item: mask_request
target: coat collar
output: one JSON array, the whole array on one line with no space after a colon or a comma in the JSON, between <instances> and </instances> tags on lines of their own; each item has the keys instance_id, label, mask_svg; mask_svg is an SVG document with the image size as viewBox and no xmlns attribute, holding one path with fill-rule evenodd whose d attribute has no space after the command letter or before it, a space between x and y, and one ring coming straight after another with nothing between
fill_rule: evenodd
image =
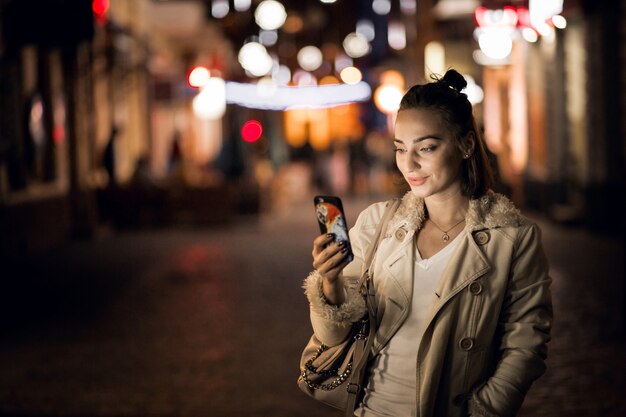
<instances>
[{"instance_id":1,"label":"coat collar","mask_svg":"<svg viewBox=\"0 0 626 417\"><path fill-rule=\"evenodd\" d=\"M493 228L511 226L520 226L523 222L523 217L520 212L509 199L502 195L489 190L486 194L478 198L470 200L469 207L466 217L466 228L471 231L489 228ZM426 213L424 199L416 196L409 190L404 196L399 207L393 217L389 226L389 230L395 230L400 227L410 230L419 230L421 227L426 217Z\"/></svg>"}]
</instances>

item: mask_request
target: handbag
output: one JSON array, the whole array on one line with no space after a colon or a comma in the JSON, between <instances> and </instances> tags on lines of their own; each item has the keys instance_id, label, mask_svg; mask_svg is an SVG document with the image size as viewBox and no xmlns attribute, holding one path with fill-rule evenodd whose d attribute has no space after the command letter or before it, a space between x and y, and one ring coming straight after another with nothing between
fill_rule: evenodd
<instances>
[{"instance_id":1,"label":"handbag","mask_svg":"<svg viewBox=\"0 0 626 417\"><path fill-rule=\"evenodd\" d=\"M376 331L375 294L372 290L370 272L375 252L391 217L395 212L400 203L400 199L393 199L386 205L385 212L377 227L372 243L368 249L364 261L364 268L359 283L360 292L364 296L368 311L362 318L353 324L348 336L344 342L336 346L330 347L322 344L314 334L310 339L302 354L300 364L300 375L297 383L299 388L309 396L325 404L345 411L345 417L352 416L358 400L364 386L366 366Z\"/></svg>"}]
</instances>

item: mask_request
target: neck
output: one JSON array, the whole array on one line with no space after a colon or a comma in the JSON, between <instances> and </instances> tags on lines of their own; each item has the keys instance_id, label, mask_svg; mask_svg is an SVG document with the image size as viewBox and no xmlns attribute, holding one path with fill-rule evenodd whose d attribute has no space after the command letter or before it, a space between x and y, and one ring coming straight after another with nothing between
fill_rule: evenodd
<instances>
[{"instance_id":1,"label":"neck","mask_svg":"<svg viewBox=\"0 0 626 417\"><path fill-rule=\"evenodd\" d=\"M428 217L438 225L445 227L453 224L465 218L465 216L469 207L469 198L463 195L460 191L446 195L438 195L427 197L424 201L428 213Z\"/></svg>"}]
</instances>

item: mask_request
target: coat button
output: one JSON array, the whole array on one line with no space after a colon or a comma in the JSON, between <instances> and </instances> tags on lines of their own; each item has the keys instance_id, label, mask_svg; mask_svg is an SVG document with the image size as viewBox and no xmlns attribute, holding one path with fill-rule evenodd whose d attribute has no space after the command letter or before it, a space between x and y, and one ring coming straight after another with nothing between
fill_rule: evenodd
<instances>
[{"instance_id":1,"label":"coat button","mask_svg":"<svg viewBox=\"0 0 626 417\"><path fill-rule=\"evenodd\" d=\"M482 292L483 288L481 283L474 281L469 286L469 291L474 295L478 295Z\"/></svg>"},{"instance_id":2,"label":"coat button","mask_svg":"<svg viewBox=\"0 0 626 417\"><path fill-rule=\"evenodd\" d=\"M483 245L489 242L490 238L489 232L481 231L475 234L474 237L475 240L478 245Z\"/></svg>"},{"instance_id":3,"label":"coat button","mask_svg":"<svg viewBox=\"0 0 626 417\"><path fill-rule=\"evenodd\" d=\"M473 348L474 344L474 342L472 338L464 338L460 340L459 345L462 350L467 351L471 350Z\"/></svg>"},{"instance_id":4,"label":"coat button","mask_svg":"<svg viewBox=\"0 0 626 417\"><path fill-rule=\"evenodd\" d=\"M404 229L400 228L395 233L395 238L400 241L403 241L406 236L406 232Z\"/></svg>"}]
</instances>

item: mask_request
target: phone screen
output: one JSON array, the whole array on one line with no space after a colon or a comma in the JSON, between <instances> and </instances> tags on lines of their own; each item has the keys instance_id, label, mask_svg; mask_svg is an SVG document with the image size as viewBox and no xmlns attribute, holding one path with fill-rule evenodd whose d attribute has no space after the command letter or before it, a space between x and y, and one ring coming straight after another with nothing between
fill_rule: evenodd
<instances>
[{"instance_id":1,"label":"phone screen","mask_svg":"<svg viewBox=\"0 0 626 417\"><path fill-rule=\"evenodd\" d=\"M347 222L340 198L335 196L315 196L314 201L316 214L321 233L323 234L330 233L334 235L334 242L345 242L348 249L347 259L352 262L353 255L349 239Z\"/></svg>"}]
</instances>

